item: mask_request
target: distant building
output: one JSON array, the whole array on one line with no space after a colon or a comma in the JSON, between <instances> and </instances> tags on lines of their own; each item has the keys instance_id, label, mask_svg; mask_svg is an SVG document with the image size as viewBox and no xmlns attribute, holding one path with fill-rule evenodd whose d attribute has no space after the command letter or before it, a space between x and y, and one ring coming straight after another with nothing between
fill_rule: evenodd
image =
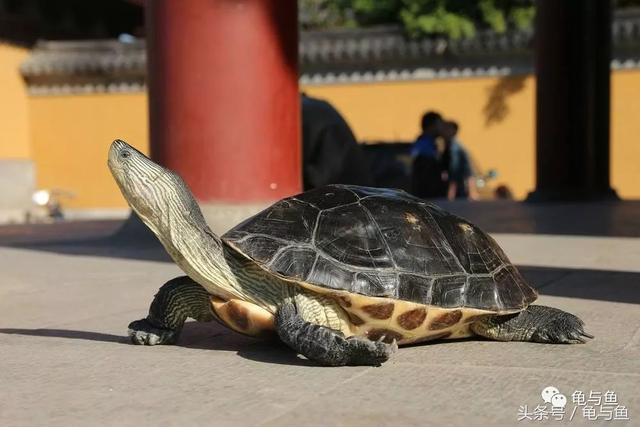
<instances>
[{"instance_id":1,"label":"distant building","mask_svg":"<svg viewBox=\"0 0 640 427\"><path fill-rule=\"evenodd\" d=\"M70 5L65 16L32 7L47 2L0 2L0 34L5 42L0 48L0 192L6 195L9 187L22 207L33 188L58 188L76 195L65 204L73 212L123 213L126 206L105 166L106 149L114 138L123 138L144 150L148 149L145 43L140 38L142 17L139 2L105 1L91 2L98 14L81 8L82 1L55 2ZM408 41L396 27L376 29L302 33L300 43L301 89L313 96L328 100L342 112L360 143L409 143L418 133L420 115L427 109L436 109L461 124L460 136L481 169L496 169L499 174L498 184L507 184L516 198L523 198L534 186L535 79L532 74L532 32L500 34L485 32L470 40L450 41L439 39ZM611 181L622 198L640 198L640 189L637 185L640 124L636 117L640 107L640 15L629 13L617 16L613 27ZM6 4L25 4L19 11L7 9ZM32 42L43 37L64 40ZM86 11L76 14L74 6Z\"/></svg>"}]
</instances>

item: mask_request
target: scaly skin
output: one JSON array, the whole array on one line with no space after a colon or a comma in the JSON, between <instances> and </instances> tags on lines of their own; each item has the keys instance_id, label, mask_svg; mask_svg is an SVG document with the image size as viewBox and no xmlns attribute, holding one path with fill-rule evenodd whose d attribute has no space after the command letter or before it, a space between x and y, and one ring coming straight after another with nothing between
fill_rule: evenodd
<instances>
[{"instance_id":1,"label":"scaly skin","mask_svg":"<svg viewBox=\"0 0 640 427\"><path fill-rule=\"evenodd\" d=\"M319 325L304 321L293 303L286 302L279 307L275 319L275 323L278 334L285 343L306 357L323 365L333 366L354 365L367 365L378 366L387 360L398 348L396 343L388 344L359 337L345 338L341 332ZM188 317L204 322L216 319L210 304L210 296L202 287L187 276L181 276L168 282L160 288L151 305L147 318L132 322L129 326L129 336L134 344L145 345L175 344L178 339L184 323Z\"/></svg>"},{"instance_id":2,"label":"scaly skin","mask_svg":"<svg viewBox=\"0 0 640 427\"><path fill-rule=\"evenodd\" d=\"M361 365L379 366L384 362L396 351L398 347L395 341L391 344L387 344L381 341L372 341L365 338L357 337L345 338L341 332L319 325L304 321L298 313L294 303L286 302L277 310L275 319L276 329L282 341L309 359L328 366Z\"/></svg>"},{"instance_id":3,"label":"scaly skin","mask_svg":"<svg viewBox=\"0 0 640 427\"><path fill-rule=\"evenodd\" d=\"M583 330L584 324L582 320L571 314L555 308L538 305L531 305L524 310L513 315L497 316L488 317L471 325L472 331L481 336L501 341L521 341L559 344L586 343L585 338L594 338Z\"/></svg>"},{"instance_id":4,"label":"scaly skin","mask_svg":"<svg viewBox=\"0 0 640 427\"><path fill-rule=\"evenodd\" d=\"M211 307L210 296L206 290L187 276L182 276L171 280L161 287L150 306L149 314L146 318L129 323L129 335L133 343L143 345L174 344L178 339L184 323L188 317L204 322L214 320L215 316Z\"/></svg>"}]
</instances>

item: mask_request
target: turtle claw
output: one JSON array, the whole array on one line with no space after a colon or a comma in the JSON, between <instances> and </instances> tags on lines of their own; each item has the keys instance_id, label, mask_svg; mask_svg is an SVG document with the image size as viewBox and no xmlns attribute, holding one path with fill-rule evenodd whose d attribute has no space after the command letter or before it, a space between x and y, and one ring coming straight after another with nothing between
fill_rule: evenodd
<instances>
[{"instance_id":1,"label":"turtle claw","mask_svg":"<svg viewBox=\"0 0 640 427\"><path fill-rule=\"evenodd\" d=\"M397 338L396 340L395 338L390 342L392 343L387 344L390 348L392 352L392 353L398 350ZM385 343L385 341L387 336L385 335L380 336L375 342L376 344L381 343Z\"/></svg>"},{"instance_id":2,"label":"turtle claw","mask_svg":"<svg viewBox=\"0 0 640 427\"><path fill-rule=\"evenodd\" d=\"M395 339L390 344L384 343L384 337L380 337L378 340L374 341L357 336L346 338L349 344L351 356L348 364L353 365L362 365L379 366L386 361L397 351L398 347L397 343Z\"/></svg>"},{"instance_id":3,"label":"turtle claw","mask_svg":"<svg viewBox=\"0 0 640 427\"><path fill-rule=\"evenodd\" d=\"M556 309L541 306L537 306L536 310L541 310L545 315L537 320L541 323L532 336L533 341L544 343L565 344L582 344L586 343L588 339L592 339L594 337L584 331L584 322L575 315Z\"/></svg>"},{"instance_id":4,"label":"turtle claw","mask_svg":"<svg viewBox=\"0 0 640 427\"><path fill-rule=\"evenodd\" d=\"M586 343L589 339L593 339L595 337L594 336L583 331L578 331L580 332L573 332L569 333L568 340L568 342L573 343L578 343L582 344Z\"/></svg>"},{"instance_id":5,"label":"turtle claw","mask_svg":"<svg viewBox=\"0 0 640 427\"><path fill-rule=\"evenodd\" d=\"M133 344L150 346L162 344L174 344L177 340L179 333L180 332L167 329L155 327L146 319L142 319L130 323L128 327L128 334Z\"/></svg>"},{"instance_id":6,"label":"turtle claw","mask_svg":"<svg viewBox=\"0 0 640 427\"><path fill-rule=\"evenodd\" d=\"M389 344L379 341L375 343L375 349L371 355L374 361L373 365L378 366L389 359L398 349L397 339L395 339Z\"/></svg>"}]
</instances>

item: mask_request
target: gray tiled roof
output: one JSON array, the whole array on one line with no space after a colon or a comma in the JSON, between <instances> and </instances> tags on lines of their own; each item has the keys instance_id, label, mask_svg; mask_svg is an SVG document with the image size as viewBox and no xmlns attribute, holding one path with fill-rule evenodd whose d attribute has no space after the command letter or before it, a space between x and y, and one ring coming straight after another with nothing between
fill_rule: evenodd
<instances>
[{"instance_id":1,"label":"gray tiled roof","mask_svg":"<svg viewBox=\"0 0 640 427\"><path fill-rule=\"evenodd\" d=\"M37 43L30 56L21 66L21 72L32 92L36 93L54 88L59 92L72 91L98 91L141 90L146 80L146 54L144 41L138 40L131 43L123 43L116 40L87 40L83 41L41 41Z\"/></svg>"},{"instance_id":2,"label":"gray tiled roof","mask_svg":"<svg viewBox=\"0 0 640 427\"><path fill-rule=\"evenodd\" d=\"M506 33L482 32L472 39L448 40L442 38L415 40L407 39L397 27L384 27L370 29L306 32L301 33L299 48L301 82L312 83L400 79L461 77L488 74L504 74L532 72L532 49L533 33L524 31ZM92 91L123 91L140 90L145 83L146 65L145 42L141 40L122 42L115 40L88 40L84 41L40 41L20 69L33 93ZM640 16L614 20L612 32L614 43L613 67L635 67L640 65Z\"/></svg>"},{"instance_id":3,"label":"gray tiled roof","mask_svg":"<svg viewBox=\"0 0 640 427\"><path fill-rule=\"evenodd\" d=\"M348 62L356 64L373 60L406 60L431 58L441 56L448 53L455 54L476 53L493 54L501 52L512 52L523 49L528 49L532 38L532 32L518 32L499 34L492 32L484 32L471 39L449 40L442 38L414 40L406 38L399 29L392 27L369 29L346 30L327 32L302 32L299 51L302 64L335 63Z\"/></svg>"}]
</instances>

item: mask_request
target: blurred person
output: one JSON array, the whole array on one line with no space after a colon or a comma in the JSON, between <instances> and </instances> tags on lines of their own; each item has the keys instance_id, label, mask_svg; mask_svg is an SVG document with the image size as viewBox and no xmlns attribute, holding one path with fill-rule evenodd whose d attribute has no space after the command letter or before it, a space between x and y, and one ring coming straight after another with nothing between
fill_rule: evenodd
<instances>
[{"instance_id":1,"label":"blurred person","mask_svg":"<svg viewBox=\"0 0 640 427\"><path fill-rule=\"evenodd\" d=\"M447 197L449 200L458 199L477 199L477 194L474 180L474 176L469 155L457 137L459 127L457 123L453 121L443 121L441 133L445 143L443 158L443 162L447 168L446 179L447 177Z\"/></svg>"},{"instance_id":2,"label":"blurred person","mask_svg":"<svg viewBox=\"0 0 640 427\"><path fill-rule=\"evenodd\" d=\"M446 176L447 168L443 166L441 156L436 143L436 139L441 135L442 121L442 116L438 113L434 111L428 111L422 116L421 125L422 132L413 144L412 151L413 162L411 183L412 193L418 197L425 198L437 198L446 197L447 193L447 183Z\"/></svg>"},{"instance_id":3,"label":"blurred person","mask_svg":"<svg viewBox=\"0 0 640 427\"><path fill-rule=\"evenodd\" d=\"M303 153L303 182L305 191L314 188L329 184L348 184L368 186L374 186L374 181L369 160L366 154L358 144L347 122L331 104L323 100L307 96L304 92L301 97Z\"/></svg>"}]
</instances>

